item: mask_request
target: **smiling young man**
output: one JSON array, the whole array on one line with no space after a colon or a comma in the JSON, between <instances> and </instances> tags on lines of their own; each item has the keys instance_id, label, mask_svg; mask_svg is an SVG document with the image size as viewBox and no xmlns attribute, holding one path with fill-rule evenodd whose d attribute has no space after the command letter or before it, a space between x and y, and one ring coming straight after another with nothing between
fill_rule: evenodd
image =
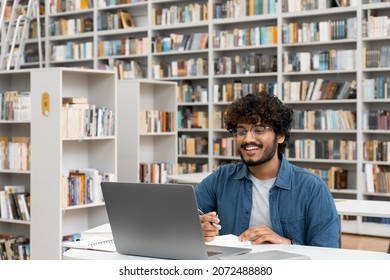
<instances>
[{"instance_id":1,"label":"smiling young man","mask_svg":"<svg viewBox=\"0 0 390 280\"><path fill-rule=\"evenodd\" d=\"M293 111L282 103L276 96L263 92L256 94L249 94L231 103L228 108L224 117L225 126L233 136L242 161L236 164L228 164L220 166L217 170L203 180L195 189L199 207L205 214L200 217L205 241L213 240L217 234L236 234L243 241L250 241L255 244L265 243L286 244L296 244L327 247L339 247L339 219L331 193L323 180L318 176L288 162L284 155L285 149L289 138ZM212 223L217 223L221 226L220 230Z\"/></svg>"}]
</instances>

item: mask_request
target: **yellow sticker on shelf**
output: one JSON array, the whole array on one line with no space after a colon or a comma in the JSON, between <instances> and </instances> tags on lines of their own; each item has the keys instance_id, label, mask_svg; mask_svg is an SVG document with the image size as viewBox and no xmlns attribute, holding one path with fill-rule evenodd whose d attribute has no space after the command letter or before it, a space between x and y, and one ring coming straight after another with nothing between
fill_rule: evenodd
<instances>
[{"instance_id":1,"label":"yellow sticker on shelf","mask_svg":"<svg viewBox=\"0 0 390 280\"><path fill-rule=\"evenodd\" d=\"M43 92L45 93L42 93L41 103L42 113L44 116L48 116L50 112L50 97L48 93L47 92Z\"/></svg>"}]
</instances>

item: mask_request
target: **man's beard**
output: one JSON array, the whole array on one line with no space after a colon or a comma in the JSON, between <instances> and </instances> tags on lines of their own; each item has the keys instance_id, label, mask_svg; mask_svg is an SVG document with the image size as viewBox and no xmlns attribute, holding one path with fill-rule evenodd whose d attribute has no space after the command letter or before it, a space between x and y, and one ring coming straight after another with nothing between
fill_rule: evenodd
<instances>
[{"instance_id":1,"label":"man's beard","mask_svg":"<svg viewBox=\"0 0 390 280\"><path fill-rule=\"evenodd\" d=\"M263 152L263 154L261 158L257 160L251 160L253 159L245 160L242 154L242 150L240 149L239 148L239 153L242 160L248 167L251 167L258 166L270 161L274 156L276 152L278 144L276 140L276 135L272 146L268 146ZM261 144L259 144L259 146L261 150L264 146ZM245 145L240 148L244 149L246 145Z\"/></svg>"}]
</instances>

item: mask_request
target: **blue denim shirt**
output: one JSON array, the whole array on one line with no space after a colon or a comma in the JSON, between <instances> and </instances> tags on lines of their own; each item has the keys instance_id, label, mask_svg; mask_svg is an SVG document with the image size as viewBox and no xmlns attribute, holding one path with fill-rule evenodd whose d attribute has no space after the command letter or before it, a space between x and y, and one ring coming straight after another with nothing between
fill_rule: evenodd
<instances>
[{"instance_id":1,"label":"blue denim shirt","mask_svg":"<svg viewBox=\"0 0 390 280\"><path fill-rule=\"evenodd\" d=\"M323 180L318 176L304 169L289 163L283 155L279 172L274 185L269 192L270 216L273 231L279 235L289 239L293 239L298 243L304 245L328 247L339 247L339 219L331 193ZM199 207L204 212L217 211L222 228L220 234L232 234L239 235L249 228L252 205L252 182L249 178L249 170L245 164L241 162L237 164L228 164L220 166L217 170L204 179L195 189Z\"/></svg>"}]
</instances>

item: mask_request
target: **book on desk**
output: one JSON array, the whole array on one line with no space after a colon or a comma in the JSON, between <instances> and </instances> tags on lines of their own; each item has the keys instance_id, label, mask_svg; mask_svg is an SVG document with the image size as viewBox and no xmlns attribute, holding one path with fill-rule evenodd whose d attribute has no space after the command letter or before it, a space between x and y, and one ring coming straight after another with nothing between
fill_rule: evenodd
<instances>
[{"instance_id":1,"label":"book on desk","mask_svg":"<svg viewBox=\"0 0 390 280\"><path fill-rule=\"evenodd\" d=\"M62 247L64 248L71 249L69 248L80 249L92 250L101 251L112 252L116 252L116 249L114 241L112 238L96 235L92 235L94 236L89 236L88 238L79 240L77 241L66 241L62 243Z\"/></svg>"},{"instance_id":2,"label":"book on desk","mask_svg":"<svg viewBox=\"0 0 390 280\"><path fill-rule=\"evenodd\" d=\"M116 250L111 230L110 224L107 223L102 225L82 232L79 240L75 241L65 241L62 243L62 247L65 248L83 249L103 251L112 252L116 252Z\"/></svg>"}]
</instances>

